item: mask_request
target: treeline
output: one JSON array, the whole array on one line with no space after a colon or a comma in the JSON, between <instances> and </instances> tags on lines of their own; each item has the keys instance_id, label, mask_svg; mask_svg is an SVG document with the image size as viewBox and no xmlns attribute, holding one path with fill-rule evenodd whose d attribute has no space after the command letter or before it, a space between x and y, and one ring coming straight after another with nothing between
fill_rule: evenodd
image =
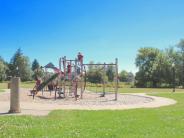
<instances>
[{"instance_id":1,"label":"treeline","mask_svg":"<svg viewBox=\"0 0 184 138\"><path fill-rule=\"evenodd\" d=\"M29 59L29 57L25 56L21 50L22 49L18 49L12 57L10 61L11 62L6 62L1 56L0 59L0 81L4 81L8 80L12 77L14 76L18 76L20 77L22 81L29 81L34 80L38 77L42 78L44 77L44 73L39 63L36 59L31 63ZM115 68L112 66L107 66L105 69L105 74L104 71L103 66L89 66L89 67L87 70L87 81L93 83L102 83L104 78L106 82L110 82L114 81L115 72ZM124 70L119 73L119 80L123 82L132 82L134 81L134 77L133 73L132 73ZM95 62L90 62L93 63Z\"/></svg>"},{"instance_id":2,"label":"treeline","mask_svg":"<svg viewBox=\"0 0 184 138\"><path fill-rule=\"evenodd\" d=\"M162 50L155 48L147 47L139 49L136 59L136 66L137 66L139 70L136 74L135 79L135 85L138 87L155 87L153 88L160 87L173 87L173 85L180 87L182 86L184 89L184 40L181 40L176 46Z\"/></svg>"},{"instance_id":3,"label":"treeline","mask_svg":"<svg viewBox=\"0 0 184 138\"><path fill-rule=\"evenodd\" d=\"M115 66L109 65L104 68L104 66L100 66L92 65L93 66L88 66L87 73L87 81L93 83L103 83L103 81L108 82L113 82L115 78ZM122 71L118 74L119 80L119 81L124 82L126 82L130 83L134 82L134 74L132 72L128 72L124 70ZM91 60L90 64L94 64L93 60L92 62Z\"/></svg>"},{"instance_id":4,"label":"treeline","mask_svg":"<svg viewBox=\"0 0 184 138\"><path fill-rule=\"evenodd\" d=\"M36 78L34 77L36 76L42 76L42 71L40 71L40 66L37 60L35 59L31 65L31 63L28 57L23 54L21 50L22 49L18 49L12 57L10 61L11 62L6 62L1 56L0 59L0 81L5 81L10 79L11 77L18 76L20 77L22 81L30 81Z\"/></svg>"}]
</instances>

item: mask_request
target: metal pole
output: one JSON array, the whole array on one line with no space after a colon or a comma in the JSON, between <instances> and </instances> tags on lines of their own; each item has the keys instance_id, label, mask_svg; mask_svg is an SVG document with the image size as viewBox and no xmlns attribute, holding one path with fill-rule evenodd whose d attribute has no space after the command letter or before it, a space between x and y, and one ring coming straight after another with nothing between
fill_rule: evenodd
<instances>
[{"instance_id":1,"label":"metal pole","mask_svg":"<svg viewBox=\"0 0 184 138\"><path fill-rule=\"evenodd\" d=\"M175 66L173 66L173 92L175 92L175 86L176 88L175 84L176 86L175 77Z\"/></svg>"},{"instance_id":2,"label":"metal pole","mask_svg":"<svg viewBox=\"0 0 184 138\"><path fill-rule=\"evenodd\" d=\"M103 65L105 65L103 64L84 64L82 65L91 66L89 65L93 66L96 65L96 66L100 65L98 66ZM108 66L113 65L117 65L115 64L105 64L106 65L110 65Z\"/></svg>"},{"instance_id":3,"label":"metal pole","mask_svg":"<svg viewBox=\"0 0 184 138\"><path fill-rule=\"evenodd\" d=\"M71 72L69 72L68 77L69 75L69 80L72 81L72 61L70 61Z\"/></svg>"},{"instance_id":4,"label":"metal pole","mask_svg":"<svg viewBox=\"0 0 184 138\"><path fill-rule=\"evenodd\" d=\"M119 82L118 77L118 59L116 57L115 61L116 67L116 75L115 82L116 80L116 84L115 88L116 86L115 91L115 100L119 99L117 98L118 94L118 80Z\"/></svg>"},{"instance_id":5,"label":"metal pole","mask_svg":"<svg viewBox=\"0 0 184 138\"><path fill-rule=\"evenodd\" d=\"M103 97L105 97L105 77L106 73L105 66L107 64L104 63L103 78Z\"/></svg>"},{"instance_id":6,"label":"metal pole","mask_svg":"<svg viewBox=\"0 0 184 138\"><path fill-rule=\"evenodd\" d=\"M80 71L81 75L81 99L83 99L83 95L84 89L83 91L84 80L82 80L83 78L83 60L81 63L81 73Z\"/></svg>"},{"instance_id":7,"label":"metal pole","mask_svg":"<svg viewBox=\"0 0 184 138\"><path fill-rule=\"evenodd\" d=\"M64 87L63 89L64 95L65 98L66 94L66 55L63 59L63 63L64 77L64 81L63 79L64 83L64 85L63 83Z\"/></svg>"},{"instance_id":8,"label":"metal pole","mask_svg":"<svg viewBox=\"0 0 184 138\"><path fill-rule=\"evenodd\" d=\"M77 99L77 90L78 84L77 86L78 81L77 83L78 80L77 75L77 57L75 60L75 77L74 75L75 87L74 94L76 101Z\"/></svg>"}]
</instances>

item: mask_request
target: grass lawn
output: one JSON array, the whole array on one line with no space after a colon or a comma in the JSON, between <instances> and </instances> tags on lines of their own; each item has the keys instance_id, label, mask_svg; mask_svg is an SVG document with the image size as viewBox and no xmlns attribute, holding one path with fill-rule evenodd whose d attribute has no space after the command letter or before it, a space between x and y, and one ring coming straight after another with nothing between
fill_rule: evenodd
<instances>
[{"instance_id":1,"label":"grass lawn","mask_svg":"<svg viewBox=\"0 0 184 138\"><path fill-rule=\"evenodd\" d=\"M1 83L0 84L0 89L7 89L7 85L9 85L5 82Z\"/></svg>"},{"instance_id":2,"label":"grass lawn","mask_svg":"<svg viewBox=\"0 0 184 138\"><path fill-rule=\"evenodd\" d=\"M172 88L168 89L170 88L119 88L118 91L120 93L155 93L159 92L157 93L164 92L168 92L168 93L173 91L173 90ZM103 88L101 87L87 87L86 89L90 91L98 92L102 92L103 90ZM184 89L176 89L176 92L184 92ZM113 91L113 90L112 88L108 88L107 86L106 90L107 92L109 91Z\"/></svg>"},{"instance_id":3,"label":"grass lawn","mask_svg":"<svg viewBox=\"0 0 184 138\"><path fill-rule=\"evenodd\" d=\"M48 116L44 117L20 116L0 116L0 137L15 137L19 138L24 137L47 137L54 138L52 137L83 138L92 138L96 137L105 138L110 138L114 137L121 138L125 137L126 138L184 138L184 93L161 93L153 95L173 98L179 102L175 105L153 109L136 109L132 110L112 111L105 110L103 111L71 111L63 110L51 112Z\"/></svg>"},{"instance_id":4,"label":"grass lawn","mask_svg":"<svg viewBox=\"0 0 184 138\"><path fill-rule=\"evenodd\" d=\"M125 87L121 88L119 88L119 92L122 93L144 93L159 92L172 92L172 89L164 88L130 88L125 85ZM29 81L31 82L22 82L21 85L22 88L28 88L32 89L35 85L35 82L33 81ZM87 87L86 89L91 91L98 92L102 92L103 90L103 88L101 87ZM2 91L1 89L7 89L7 82L3 82L5 83L0 83L0 87L0 91ZM176 92L184 92L184 89L176 89ZM107 86L106 91L112 91L113 89L108 87Z\"/></svg>"},{"instance_id":5,"label":"grass lawn","mask_svg":"<svg viewBox=\"0 0 184 138\"><path fill-rule=\"evenodd\" d=\"M28 82L30 81L26 82L21 82L21 87L24 88L33 88L35 84L36 83L32 81ZM8 85L8 83L6 82L2 82L4 83L0 83L0 89L7 89Z\"/></svg>"},{"instance_id":6,"label":"grass lawn","mask_svg":"<svg viewBox=\"0 0 184 138\"><path fill-rule=\"evenodd\" d=\"M4 92L4 90L0 89L0 92Z\"/></svg>"}]
</instances>

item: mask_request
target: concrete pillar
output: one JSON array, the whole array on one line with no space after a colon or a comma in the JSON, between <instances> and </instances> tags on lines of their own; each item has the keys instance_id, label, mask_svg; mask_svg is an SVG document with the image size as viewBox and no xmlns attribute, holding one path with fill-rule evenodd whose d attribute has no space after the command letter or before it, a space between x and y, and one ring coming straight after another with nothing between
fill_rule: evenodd
<instances>
[{"instance_id":1,"label":"concrete pillar","mask_svg":"<svg viewBox=\"0 0 184 138\"><path fill-rule=\"evenodd\" d=\"M10 109L9 113L19 113L21 112L20 107L20 78L18 77L13 77L11 80L11 85L10 100Z\"/></svg>"}]
</instances>

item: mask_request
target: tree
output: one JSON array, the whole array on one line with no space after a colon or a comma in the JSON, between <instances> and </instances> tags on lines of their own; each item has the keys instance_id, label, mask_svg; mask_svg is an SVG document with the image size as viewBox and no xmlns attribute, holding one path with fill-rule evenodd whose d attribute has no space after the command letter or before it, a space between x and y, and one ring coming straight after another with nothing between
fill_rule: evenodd
<instances>
[{"instance_id":1,"label":"tree","mask_svg":"<svg viewBox=\"0 0 184 138\"><path fill-rule=\"evenodd\" d=\"M177 46L178 46L178 47L180 50L181 57L182 65L182 85L184 89L184 39L181 39Z\"/></svg>"},{"instance_id":2,"label":"tree","mask_svg":"<svg viewBox=\"0 0 184 138\"><path fill-rule=\"evenodd\" d=\"M127 82L134 82L135 77L133 73L131 72L129 72L127 78Z\"/></svg>"},{"instance_id":3,"label":"tree","mask_svg":"<svg viewBox=\"0 0 184 138\"><path fill-rule=\"evenodd\" d=\"M108 81L112 82L114 79L115 74L113 68L113 66L108 66L106 72L107 78L108 76Z\"/></svg>"},{"instance_id":4,"label":"tree","mask_svg":"<svg viewBox=\"0 0 184 138\"><path fill-rule=\"evenodd\" d=\"M103 66L95 65L90 65L88 66L87 75L87 81L91 82L92 83L101 83L104 81L102 80L107 81L106 71L104 74L104 70ZM91 60L89 64L94 64L93 60L92 62Z\"/></svg>"},{"instance_id":5,"label":"tree","mask_svg":"<svg viewBox=\"0 0 184 138\"><path fill-rule=\"evenodd\" d=\"M159 57L158 56L162 57L162 54L160 50L156 48L152 48L148 47L147 48L143 48L139 49L138 54L136 58L136 65L139 69L139 71L136 75L136 85L140 87L157 87L158 84L160 80L160 64L161 60L157 58Z\"/></svg>"},{"instance_id":6,"label":"tree","mask_svg":"<svg viewBox=\"0 0 184 138\"><path fill-rule=\"evenodd\" d=\"M33 63L32 64L32 69L31 67L32 71L36 71L35 70L40 68L39 61L38 63L37 59L34 59Z\"/></svg>"},{"instance_id":7,"label":"tree","mask_svg":"<svg viewBox=\"0 0 184 138\"><path fill-rule=\"evenodd\" d=\"M181 54L180 54L176 51L175 51L173 47L170 47L170 48L163 50L161 50L153 48L144 48L140 49L136 59L136 64L139 69L139 70L136 74L135 81L136 86L141 87L169 87L173 86L173 68L172 66L174 63L175 67L175 73L176 71L175 81L178 86L183 82L181 78L182 75L183 77L183 73L181 72L182 64L181 60L182 58Z\"/></svg>"},{"instance_id":8,"label":"tree","mask_svg":"<svg viewBox=\"0 0 184 138\"><path fill-rule=\"evenodd\" d=\"M182 85L182 62L180 53L176 51L173 47L169 47L171 48L167 48L165 51L165 54L166 56L164 61L168 64L164 67L163 67L165 71L164 74L165 72L164 77L166 82L170 84L170 86L173 85L173 68L172 66L174 63L175 67L175 71L176 77L175 75L176 81L175 79L176 85L180 86L178 85Z\"/></svg>"},{"instance_id":9,"label":"tree","mask_svg":"<svg viewBox=\"0 0 184 138\"><path fill-rule=\"evenodd\" d=\"M44 77L44 72L42 68L40 68L36 69L33 73L32 77L35 81L37 79L35 78L40 78Z\"/></svg>"},{"instance_id":10,"label":"tree","mask_svg":"<svg viewBox=\"0 0 184 138\"><path fill-rule=\"evenodd\" d=\"M123 82L127 82L128 72L124 70L120 72L119 77L120 81Z\"/></svg>"},{"instance_id":11,"label":"tree","mask_svg":"<svg viewBox=\"0 0 184 138\"><path fill-rule=\"evenodd\" d=\"M0 57L0 81L4 81L7 77L6 72L8 68L4 60Z\"/></svg>"},{"instance_id":12,"label":"tree","mask_svg":"<svg viewBox=\"0 0 184 138\"><path fill-rule=\"evenodd\" d=\"M119 77L120 81L123 82L134 82L134 74L132 72L128 72L124 70L120 72Z\"/></svg>"},{"instance_id":13,"label":"tree","mask_svg":"<svg viewBox=\"0 0 184 138\"><path fill-rule=\"evenodd\" d=\"M94 65L89 65L88 68L88 72L90 72L94 71L95 67ZM94 64L94 61L90 61L89 64Z\"/></svg>"},{"instance_id":14,"label":"tree","mask_svg":"<svg viewBox=\"0 0 184 138\"><path fill-rule=\"evenodd\" d=\"M103 75L100 71L94 70L96 71L88 72L87 73L87 81L91 82L92 83L101 83L103 80Z\"/></svg>"},{"instance_id":15,"label":"tree","mask_svg":"<svg viewBox=\"0 0 184 138\"><path fill-rule=\"evenodd\" d=\"M39 77L40 78L42 78L44 76L44 72L42 68L40 66L39 61L38 63L37 59L34 59L34 60L32 64L32 69L33 73L32 78L35 79Z\"/></svg>"},{"instance_id":16,"label":"tree","mask_svg":"<svg viewBox=\"0 0 184 138\"><path fill-rule=\"evenodd\" d=\"M27 81L31 79L31 74L32 74L30 65L29 58L23 55L22 51L20 50L22 49L18 49L12 58L9 65L9 71L10 69L9 74L12 76L20 76L21 80L23 81Z\"/></svg>"}]
</instances>

